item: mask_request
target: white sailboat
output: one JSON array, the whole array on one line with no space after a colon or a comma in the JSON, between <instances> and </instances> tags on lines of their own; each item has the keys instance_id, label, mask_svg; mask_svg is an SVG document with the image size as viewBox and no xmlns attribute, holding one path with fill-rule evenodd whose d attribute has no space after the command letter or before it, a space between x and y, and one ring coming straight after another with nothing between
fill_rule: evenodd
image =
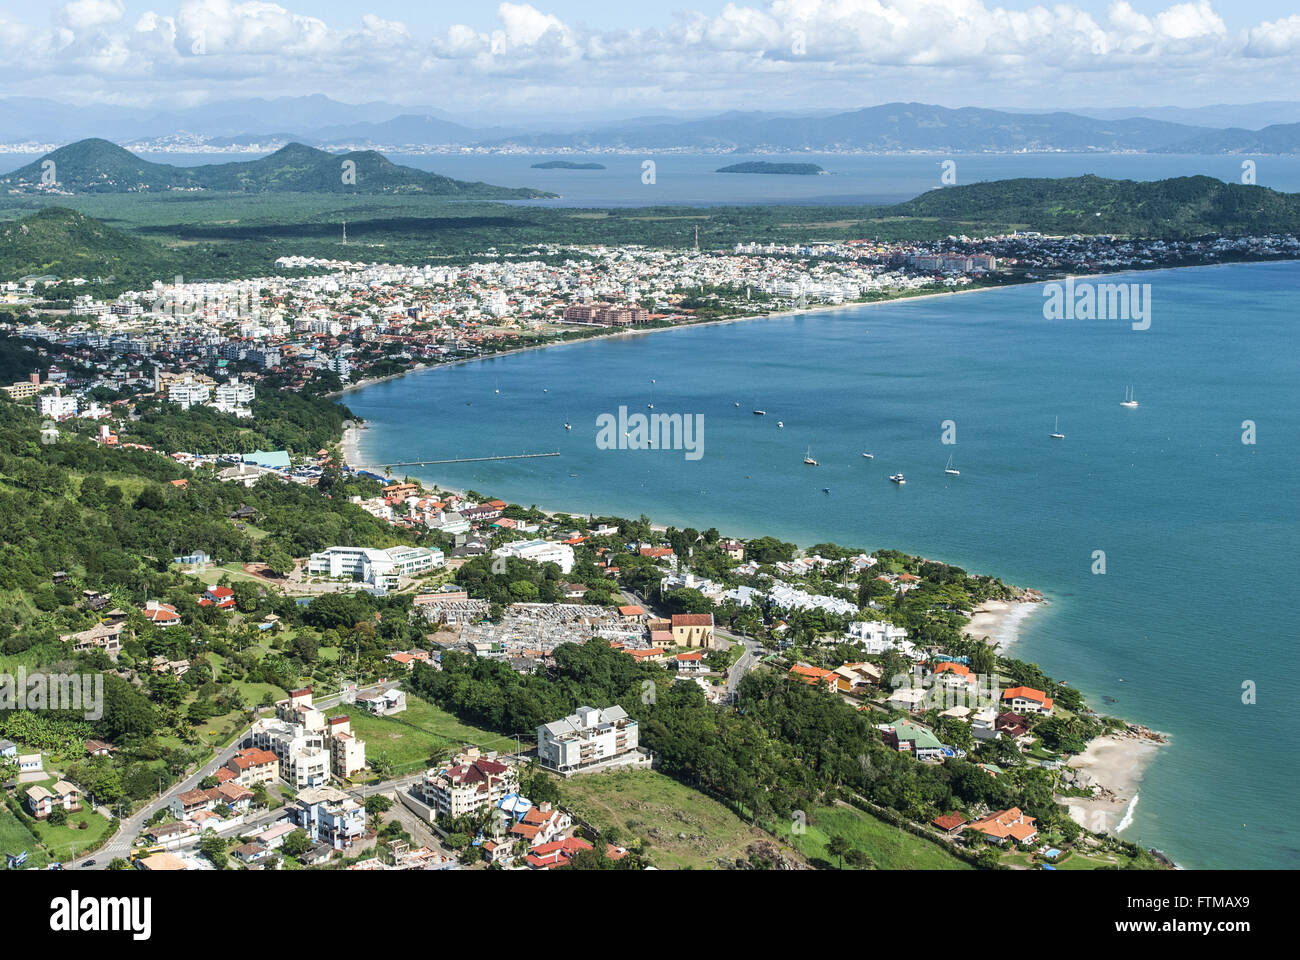
<instances>
[{"instance_id":1,"label":"white sailboat","mask_svg":"<svg viewBox=\"0 0 1300 960\"><path fill-rule=\"evenodd\" d=\"M1065 435L1059 431L1059 415L1056 419L1053 433L1051 434L1051 438L1056 439L1065 439Z\"/></svg>"},{"instance_id":2,"label":"white sailboat","mask_svg":"<svg viewBox=\"0 0 1300 960\"><path fill-rule=\"evenodd\" d=\"M1135 408L1139 405L1135 398L1135 393L1132 387L1128 387L1126 390L1125 399L1120 405L1127 408Z\"/></svg>"},{"instance_id":3,"label":"white sailboat","mask_svg":"<svg viewBox=\"0 0 1300 960\"><path fill-rule=\"evenodd\" d=\"M945 474L953 475L955 476L960 475L960 470L953 468L952 457L951 454L948 459L947 465L945 468Z\"/></svg>"},{"instance_id":4,"label":"white sailboat","mask_svg":"<svg viewBox=\"0 0 1300 960\"><path fill-rule=\"evenodd\" d=\"M805 465L818 466L818 461L817 461L811 457L811 452L809 447L806 453L806 455L803 461Z\"/></svg>"}]
</instances>

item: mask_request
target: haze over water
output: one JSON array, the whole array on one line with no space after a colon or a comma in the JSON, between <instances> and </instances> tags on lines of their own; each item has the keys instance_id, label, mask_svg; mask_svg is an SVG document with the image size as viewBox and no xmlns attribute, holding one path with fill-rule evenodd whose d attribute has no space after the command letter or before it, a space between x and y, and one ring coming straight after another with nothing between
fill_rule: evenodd
<instances>
[{"instance_id":1,"label":"haze over water","mask_svg":"<svg viewBox=\"0 0 1300 960\"><path fill-rule=\"evenodd\" d=\"M664 205L827 204L896 203L941 186L942 162L953 159L957 184L1023 177L1074 177L1086 175L1145 181L1203 174L1234 183L1241 183L1243 160L1252 159L1257 185L1285 192L1300 192L1300 156L1268 156L1152 154L1090 154L1082 153L938 155L790 154L771 155L659 154L650 151L643 154L545 155L513 154L386 154L393 162L455 178L509 187L531 187L560 194L560 199L519 201L531 205L569 207L619 207ZM717 174L718 167L751 160L815 163L828 171L828 175ZM149 161L187 167L256 159L267 154L161 153L140 152ZM604 170L537 170L531 165L553 159L601 163ZM40 154L0 154L0 175L35 160ZM655 160L654 183L642 183L643 160Z\"/></svg>"},{"instance_id":2,"label":"haze over water","mask_svg":"<svg viewBox=\"0 0 1300 960\"><path fill-rule=\"evenodd\" d=\"M561 457L414 469L422 479L550 508L628 516L746 536L770 534L805 545L831 540L850 546L904 549L1043 590L1053 602L1027 619L1012 652L1081 689L1098 709L1173 735L1148 771L1126 839L1157 847L1186 867L1300 867L1300 837L1289 813L1297 784L1291 752L1300 730L1283 675L1293 661L1296 555L1300 356L1295 316L1300 263L1274 263L1138 273L1105 279L1152 284L1152 327L1134 332L1127 321L1044 321L1041 287L1032 286L585 342L426 371L352 392L343 401L370 424L361 437L363 463L556 450ZM598 414L644 411L653 398L656 413L704 414L704 457L692 463L679 451L609 451L595 448ZM1258 443L1242 444L1242 421L1256 421ZM956 445L940 443L944 420L956 421ZM1241 704L1245 681L1258 683L1258 704ZM1106 551L1107 574L1091 573L1095 550ZM1127 385L1136 390L1138 409L1120 407ZM907 474L906 487L887 482L897 470ZM961 476L943 474L950 453ZM1058 415L1064 442L1049 438ZM821 466L802 464L807 449Z\"/></svg>"}]
</instances>

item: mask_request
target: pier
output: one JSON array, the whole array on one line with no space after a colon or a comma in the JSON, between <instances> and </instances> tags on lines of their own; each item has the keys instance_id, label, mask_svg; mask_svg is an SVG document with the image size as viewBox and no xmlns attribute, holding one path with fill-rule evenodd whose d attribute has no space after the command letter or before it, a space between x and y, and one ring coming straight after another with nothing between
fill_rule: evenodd
<instances>
[{"instance_id":1,"label":"pier","mask_svg":"<svg viewBox=\"0 0 1300 960\"><path fill-rule=\"evenodd\" d=\"M415 461L409 461L380 464L386 469L401 466L422 466L455 463L497 461L553 457L557 457L561 454L557 452L526 453L506 455L497 455L477 457L455 458Z\"/></svg>"}]
</instances>

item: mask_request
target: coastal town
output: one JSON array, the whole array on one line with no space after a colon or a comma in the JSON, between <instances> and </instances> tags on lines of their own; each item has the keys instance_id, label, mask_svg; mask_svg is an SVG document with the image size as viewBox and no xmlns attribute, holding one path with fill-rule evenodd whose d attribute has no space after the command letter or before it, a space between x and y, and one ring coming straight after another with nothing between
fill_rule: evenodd
<instances>
[{"instance_id":1,"label":"coastal town","mask_svg":"<svg viewBox=\"0 0 1300 960\"><path fill-rule=\"evenodd\" d=\"M252 505L280 490L350 492L341 504L402 541L388 547L328 544L297 558L261 548L241 558L183 545L167 564L166 597L133 604L122 591L83 588L84 578L59 570L47 586L68 600L83 628L57 636L57 646L143 691L189 707L177 730L219 738L151 797L122 790L120 778L137 773L132 749L99 739L64 739L51 751L48 731L3 727L12 816L50 839L44 860L63 867L207 870L215 868L548 869L576 865L658 867L664 822L596 823L581 786L612 778L646 789L666 766L662 745L639 736L642 722L613 699L586 703L521 731L506 718L487 723L458 698L481 666L543 685L570 669L575 649L615 659L638 672L638 699L653 719L657 699L680 687L719 710L744 702L758 678L778 679L865 717L877 747L920 767L952 767L968 779L952 809L910 805L891 809L851 791L846 809L915 831L925 856L1014 869L1117 865L1149 854L1110 835L1131 798L1132 755L1089 772L1089 743L1147 751L1161 736L1094 713L1073 689L994 649L1002 621L1044 597L923 558L826 546L807 551L771 538L745 540L612 518L558 515L366 470L329 446L306 456L279 450L230 456L130 442L134 404L154 401L183 416L215 401L235 423L255 418L256 396L196 396L194 374L155 369L153 384L139 383L135 401L110 403L82 427L70 409L54 429L113 458L162 462L180 475L166 485L179 497L214 483L234 496L222 522L244 536L273 528L275 507ZM729 855L708 856L707 833L687 842L698 865L801 868L830 856L808 833L807 813L798 811ZM30 395L12 398L51 420L61 413L45 404L93 387L50 364ZM60 851L52 833L79 822L101 837ZM242 675L263 691L259 702L223 689ZM358 621L357 597L370 598L383 634ZM436 722L414 734L409 717L416 712ZM1039 816L1010 801L1033 796ZM11 866L22 867L28 850L11 850Z\"/></svg>"},{"instance_id":2,"label":"coastal town","mask_svg":"<svg viewBox=\"0 0 1300 960\"><path fill-rule=\"evenodd\" d=\"M37 275L0 279L0 303L12 306L24 321L0 327L88 365L87 377L52 378L49 388L19 382L4 388L15 400L44 391L45 415L100 417L104 406L83 399L87 390L164 389L172 401L246 416L258 385L270 376L277 388L302 389L315 378L337 378L338 388L426 365L452 362L558 341L921 295L957 292L1060 276L1247 260L1295 258L1300 252L1300 239L1287 235L1171 240L1140 240L1103 236L1047 237L1030 232L982 239L952 237L940 244L810 241L800 245L744 243L729 251L668 252L637 247L580 248L540 245L531 257L498 256L494 251L458 266L404 265L283 255L274 276L221 282L158 278L148 290L124 291L112 298L96 296L97 278Z\"/></svg>"},{"instance_id":3,"label":"coastal town","mask_svg":"<svg viewBox=\"0 0 1300 960\"><path fill-rule=\"evenodd\" d=\"M675 767L641 737L629 704L608 696L519 722L481 717L438 679L492 665L508 676L550 684L579 649L598 648L638 669L651 708L660 690L684 687L717 710L734 709L759 677L778 677L864 716L874 744L913 764L959 770L963 788L942 805L873 801L861 792L816 801L828 814L868 816L911 831L951 861L1022 869L1160 863L1160 857L1115 837L1134 801L1136 782L1163 736L1095 712L1072 688L1009 654L1017 623L1045 597L921 557L824 545L807 551L769 537L749 540L622 519L546 512L467 491L446 490L360 463L357 423L342 423L330 397L378 377L566 339L997 285L1061 274L1296 255L1296 237L1148 242L1030 234L935 244L739 244L731 251L672 253L634 248L540 249L535 260L490 256L459 267L414 267L282 256L279 276L221 283L177 280L104 300L85 292L64 308L41 299L43 284L95 288L85 278L19 278L4 289L23 319L4 330L34 371L2 388L8 401L39 418L42 445L88 444L113 461L167 464L173 498L218 486L231 543L172 538L163 596L141 601L60 570L47 585L69 600L68 629L49 641L143 691L188 705L181 742L214 736L149 790L103 789L106 774L140 774L138 753L94 737L63 741L53 756L16 732L0 744L12 762L11 812L36 828L94 817L98 842L42 845L49 864L165 870L226 868L553 869L570 863L654 867L661 824L597 823L573 784L652 776ZM801 809L771 821L743 848L688 861L701 865L802 867L827 860ZM274 536L276 490L295 488L373 524L333 542ZM364 595L385 636L330 605ZM412 710L442 718L413 745L403 718ZM275 432L267 425L289 416L325 427ZM316 405L293 412L283 406L296 395ZM242 675L257 700L228 687Z\"/></svg>"}]
</instances>

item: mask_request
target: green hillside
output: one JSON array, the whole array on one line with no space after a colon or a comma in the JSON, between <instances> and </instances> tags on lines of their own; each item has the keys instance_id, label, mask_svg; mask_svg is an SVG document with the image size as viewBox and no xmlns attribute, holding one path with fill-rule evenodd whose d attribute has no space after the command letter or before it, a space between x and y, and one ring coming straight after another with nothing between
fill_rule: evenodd
<instances>
[{"instance_id":1,"label":"green hillside","mask_svg":"<svg viewBox=\"0 0 1300 960\"><path fill-rule=\"evenodd\" d=\"M186 167L149 162L104 139L87 139L61 147L0 179L0 186L21 192L57 190L74 193L133 193L177 191L278 192L361 194L412 194L458 199L523 199L555 196L529 188L508 188L458 180L396 164L374 151L333 154L294 142L268 156L254 160Z\"/></svg>"},{"instance_id":2,"label":"green hillside","mask_svg":"<svg viewBox=\"0 0 1300 960\"><path fill-rule=\"evenodd\" d=\"M178 261L173 252L157 242L121 232L79 212L63 208L49 206L19 221L0 223L0 277L15 279L26 274L52 274L61 277L81 276L90 279L110 276L156 278L176 266Z\"/></svg>"},{"instance_id":3,"label":"green hillside","mask_svg":"<svg viewBox=\"0 0 1300 960\"><path fill-rule=\"evenodd\" d=\"M1023 225L1048 233L1114 233L1143 236L1182 237L1214 233L1241 234L1300 231L1300 196L1280 193L1263 187L1227 183L1208 176L1184 177L1151 182L1108 179L1090 175L1075 178L1002 180L936 189L886 210L890 215L964 221L974 224L1002 223Z\"/></svg>"}]
</instances>

